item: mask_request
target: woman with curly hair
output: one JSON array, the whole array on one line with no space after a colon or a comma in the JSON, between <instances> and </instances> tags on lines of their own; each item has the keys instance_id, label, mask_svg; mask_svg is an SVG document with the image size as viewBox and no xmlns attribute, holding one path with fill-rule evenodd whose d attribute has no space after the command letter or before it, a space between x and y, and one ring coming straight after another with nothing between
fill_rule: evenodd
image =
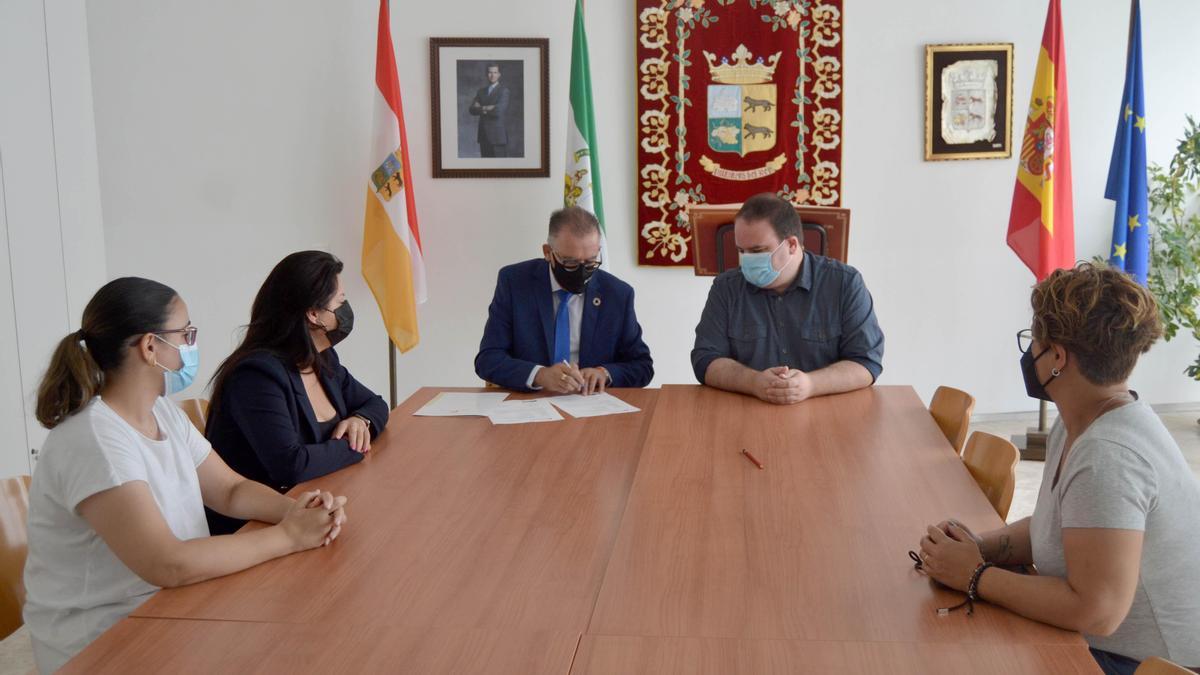
<instances>
[{"instance_id":1,"label":"woman with curly hair","mask_svg":"<svg viewBox=\"0 0 1200 675\"><path fill-rule=\"evenodd\" d=\"M1057 271L1033 288L1033 327L1018 334L1022 369L1029 396L1055 402L1060 415L1049 436L1043 480L1033 516L977 537L953 519L929 528L921 541L922 568L937 581L1036 620L1083 633L1097 662L1106 673L1133 673L1140 661L1156 655L1193 668L1200 664L1200 483L1158 415L1126 385L1138 358L1163 334L1158 309L1150 293L1119 271L1082 262L1074 269ZM993 566L1036 563L1038 575L1022 575Z\"/></svg>"}]
</instances>

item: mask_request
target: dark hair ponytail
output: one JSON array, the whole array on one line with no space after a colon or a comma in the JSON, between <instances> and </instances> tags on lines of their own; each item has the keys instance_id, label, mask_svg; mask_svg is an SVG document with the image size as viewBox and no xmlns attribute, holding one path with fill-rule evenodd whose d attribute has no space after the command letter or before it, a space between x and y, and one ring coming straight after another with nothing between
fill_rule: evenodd
<instances>
[{"instance_id":1,"label":"dark hair ponytail","mask_svg":"<svg viewBox=\"0 0 1200 675\"><path fill-rule=\"evenodd\" d=\"M90 300L83 313L82 329L63 338L55 350L38 390L36 412L37 420L47 428L53 428L78 410L100 391L106 374L122 364L130 347L143 335L164 328L171 304L178 297L174 290L158 282L135 277L115 279L102 287Z\"/></svg>"}]
</instances>

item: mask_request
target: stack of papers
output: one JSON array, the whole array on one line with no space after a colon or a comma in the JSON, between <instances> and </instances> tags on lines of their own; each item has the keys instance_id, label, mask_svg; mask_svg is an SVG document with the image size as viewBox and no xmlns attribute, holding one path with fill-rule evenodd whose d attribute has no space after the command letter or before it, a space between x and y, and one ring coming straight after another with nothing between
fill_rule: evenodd
<instances>
[{"instance_id":1,"label":"stack of papers","mask_svg":"<svg viewBox=\"0 0 1200 675\"><path fill-rule=\"evenodd\" d=\"M508 394L504 392L496 393L480 393L442 392L413 414L419 416L486 416L488 411L507 399Z\"/></svg>"},{"instance_id":2,"label":"stack of papers","mask_svg":"<svg viewBox=\"0 0 1200 675\"><path fill-rule=\"evenodd\" d=\"M607 393L599 393L586 396L576 394L526 400L507 400L508 393L441 392L413 414L417 416L486 416L494 424L517 424L537 422L558 421L564 419L555 407L574 418L585 418L641 411L637 408Z\"/></svg>"},{"instance_id":3,"label":"stack of papers","mask_svg":"<svg viewBox=\"0 0 1200 675\"><path fill-rule=\"evenodd\" d=\"M518 424L534 422L542 422L559 421L564 418L544 399L533 399L531 400L521 400L505 401L489 409L487 415L493 424Z\"/></svg>"},{"instance_id":4,"label":"stack of papers","mask_svg":"<svg viewBox=\"0 0 1200 675\"><path fill-rule=\"evenodd\" d=\"M551 404L575 418L583 418L636 412L641 410L608 393L599 393L586 396L580 395L571 395L559 396L547 399Z\"/></svg>"}]
</instances>

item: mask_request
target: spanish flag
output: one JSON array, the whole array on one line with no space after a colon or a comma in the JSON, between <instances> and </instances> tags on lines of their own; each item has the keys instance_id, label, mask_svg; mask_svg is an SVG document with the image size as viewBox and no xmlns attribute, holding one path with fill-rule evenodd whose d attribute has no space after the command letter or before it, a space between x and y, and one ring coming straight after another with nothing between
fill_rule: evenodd
<instances>
[{"instance_id":1,"label":"spanish flag","mask_svg":"<svg viewBox=\"0 0 1200 675\"><path fill-rule=\"evenodd\" d=\"M363 274L378 303L389 338L402 353L419 344L419 335L416 306L426 300L425 277L399 85L390 30L388 0L380 0L373 130L365 210L362 261Z\"/></svg>"},{"instance_id":2,"label":"spanish flag","mask_svg":"<svg viewBox=\"0 0 1200 675\"><path fill-rule=\"evenodd\" d=\"M1075 261L1066 66L1065 51L1062 32L1060 0L1050 0L1020 154L1007 238L1008 244L1040 281L1057 269L1073 267Z\"/></svg>"}]
</instances>

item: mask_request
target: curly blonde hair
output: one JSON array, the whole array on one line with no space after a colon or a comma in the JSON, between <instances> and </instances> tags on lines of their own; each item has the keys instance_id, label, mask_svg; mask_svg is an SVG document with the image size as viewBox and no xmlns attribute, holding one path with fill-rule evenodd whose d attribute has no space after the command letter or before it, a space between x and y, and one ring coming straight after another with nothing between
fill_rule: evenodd
<instances>
[{"instance_id":1,"label":"curly blonde hair","mask_svg":"<svg viewBox=\"0 0 1200 675\"><path fill-rule=\"evenodd\" d=\"M1106 266L1081 261L1074 269L1059 269L1034 287L1031 298L1033 313L1032 334L1040 342L1062 345L1073 356L1082 375L1092 384L1105 385L1124 382L1133 370L1139 355L1146 352L1162 336L1162 326L1156 301L1150 293L1124 273Z\"/></svg>"}]
</instances>

